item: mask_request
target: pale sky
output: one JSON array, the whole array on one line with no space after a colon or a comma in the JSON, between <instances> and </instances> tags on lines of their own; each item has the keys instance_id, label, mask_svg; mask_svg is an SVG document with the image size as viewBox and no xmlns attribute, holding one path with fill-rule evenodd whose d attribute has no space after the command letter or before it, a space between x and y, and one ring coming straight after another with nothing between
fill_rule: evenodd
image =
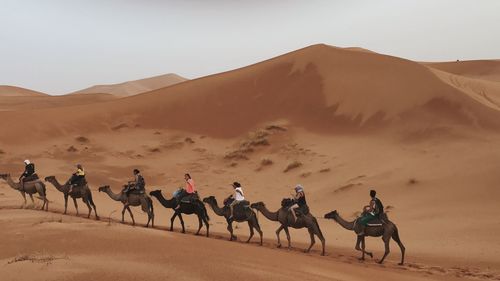
<instances>
[{"instance_id":1,"label":"pale sky","mask_svg":"<svg viewBox=\"0 0 500 281\"><path fill-rule=\"evenodd\" d=\"M63 94L98 84L118 83L168 73L176 73L190 79L238 68L316 43L323 43L340 47L357 46L386 54L422 61L480 59L491 58L500 59L500 0L401 0L331 1L215 0L181 1L137 0L0 0L0 84L20 86L52 94Z\"/></svg>"}]
</instances>

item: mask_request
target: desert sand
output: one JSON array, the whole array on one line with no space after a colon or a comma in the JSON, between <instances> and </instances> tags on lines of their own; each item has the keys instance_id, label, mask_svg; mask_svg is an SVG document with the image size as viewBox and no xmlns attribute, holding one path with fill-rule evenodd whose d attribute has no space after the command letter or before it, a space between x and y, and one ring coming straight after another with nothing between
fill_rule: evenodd
<instances>
[{"instance_id":1,"label":"desert sand","mask_svg":"<svg viewBox=\"0 0 500 281\"><path fill-rule=\"evenodd\" d=\"M182 82L186 81L187 79L176 74L171 73L167 74L131 81L124 82L116 84L102 85L97 85L84 89L75 92L72 94L110 94L118 97L122 97L135 95L166 87Z\"/></svg>"},{"instance_id":2,"label":"desert sand","mask_svg":"<svg viewBox=\"0 0 500 281\"><path fill-rule=\"evenodd\" d=\"M500 89L489 70L484 77L467 62L449 62L468 64L467 71L456 71L438 64L421 63L371 52L316 45L243 68L188 81L134 96L99 100L83 104L61 102L56 106L33 107L28 112L15 107L0 112L0 173L10 173L17 179L27 157L35 162L41 177L56 175L60 181L67 179L78 162L84 165L101 220L86 219L86 206L79 200L80 218L69 200L69 215L62 215L64 207L63 195L47 182L49 213L34 210L42 204L25 207L19 193L0 180L0 218L2 222L1 265L9 280L108 280L113 277L122 280L148 279L205 280L365 280L377 275L377 280L500 280L500 247L497 236L500 226L497 216L500 179L497 175L500 139ZM311 211L318 219L327 244L327 256L321 258L319 242L308 255L302 251L310 240L306 230L291 230L293 250L276 249L276 230L279 225L258 215L264 234L265 244L259 247L256 238L248 245L243 242L248 235L248 224L235 224L238 242L230 242L225 220L210 211L210 238L193 235L199 223L194 216L185 216L188 234L181 234L178 220L173 233L166 231L173 211L164 208L154 199L156 229L145 229L146 215L138 208L132 208L138 225L120 224L121 205L96 189L108 183L115 192L132 176L132 168L139 168L146 179L148 192L159 188L168 198L177 187L184 185L183 174L190 172L202 197L213 195L220 200L232 193L231 183L236 180L242 183L248 199L253 202L262 201L272 210L277 210L282 198L290 196L297 183L304 185ZM407 251L406 265L398 266L400 255L397 245L391 241L391 253L383 266L376 263L384 252L381 239L367 238L367 248L374 251L375 258L360 262L354 249L355 235L322 216L335 209L346 219L353 219L369 200L368 191L375 188L397 226Z\"/></svg>"}]
</instances>

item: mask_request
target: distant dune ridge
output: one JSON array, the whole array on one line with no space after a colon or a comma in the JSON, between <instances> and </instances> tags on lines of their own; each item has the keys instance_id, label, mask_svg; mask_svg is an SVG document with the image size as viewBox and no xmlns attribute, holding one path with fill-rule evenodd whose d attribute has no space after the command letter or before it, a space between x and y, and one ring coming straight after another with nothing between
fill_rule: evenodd
<instances>
[{"instance_id":1,"label":"distant dune ridge","mask_svg":"<svg viewBox=\"0 0 500 281\"><path fill-rule=\"evenodd\" d=\"M4 85L0 85L0 97L13 96L25 96L23 97L30 96L47 96L47 94L32 90L24 88L14 86Z\"/></svg>"},{"instance_id":2,"label":"distant dune ridge","mask_svg":"<svg viewBox=\"0 0 500 281\"><path fill-rule=\"evenodd\" d=\"M81 90L75 92L72 94L89 94L87 93L96 94L100 93L111 94L120 97L130 96L166 87L182 82L187 81L187 79L176 74L171 73L169 74L161 75L148 78L125 82L117 84L101 85L97 85Z\"/></svg>"},{"instance_id":3,"label":"distant dune ridge","mask_svg":"<svg viewBox=\"0 0 500 281\"><path fill-rule=\"evenodd\" d=\"M105 131L121 123L148 128L176 129L220 137L231 137L243 134L260 124L275 120L286 120L292 125L323 133L368 132L378 132L387 129L410 133L463 126L483 129L500 128L500 108L497 103L498 87L489 85L489 91L471 91L469 86L458 83L453 83L430 65L372 52L361 51L357 48L340 48L319 44L311 46L246 67L173 85L123 99L118 99L103 103L83 105L76 110L60 107L44 110L41 118L34 118L31 114L40 116L39 112L20 113L12 112L1 114L12 114L14 118L28 118L35 121L40 126L52 126L57 123L58 130L72 130L78 122L78 131ZM118 84L109 89L130 89L125 93L130 94L138 89L132 85L148 85L152 88L159 85L157 81L164 81L166 76ZM99 91L97 86L91 91ZM480 79L474 83L482 83ZM14 136L16 128L12 128Z\"/></svg>"}]
</instances>

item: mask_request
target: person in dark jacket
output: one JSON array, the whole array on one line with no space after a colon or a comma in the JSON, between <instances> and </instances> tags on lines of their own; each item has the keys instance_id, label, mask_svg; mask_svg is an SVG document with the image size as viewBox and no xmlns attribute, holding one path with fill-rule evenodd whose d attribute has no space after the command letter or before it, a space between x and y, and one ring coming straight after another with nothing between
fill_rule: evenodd
<instances>
[{"instance_id":1,"label":"person in dark jacket","mask_svg":"<svg viewBox=\"0 0 500 281\"><path fill-rule=\"evenodd\" d=\"M296 212L300 215L307 215L309 212L309 208L307 204L304 189L302 185L298 184L294 189L296 193L293 199L293 200L295 204L290 207L291 208L293 217L296 222L297 216Z\"/></svg>"},{"instance_id":2,"label":"person in dark jacket","mask_svg":"<svg viewBox=\"0 0 500 281\"><path fill-rule=\"evenodd\" d=\"M19 181L22 187L23 189L24 187L24 183L38 179L38 177L35 171L35 167L34 163L30 163L32 162L28 159L24 161L25 165L25 169L21 176L20 175Z\"/></svg>"},{"instance_id":3,"label":"person in dark jacket","mask_svg":"<svg viewBox=\"0 0 500 281\"><path fill-rule=\"evenodd\" d=\"M370 190L370 195L371 199L368 205L364 207L364 215L360 218L356 224L356 228L355 230L357 234L361 236L365 234L364 231L369 222L376 218L380 218L381 216L384 212L384 208L382 202L376 196L376 191L374 190Z\"/></svg>"},{"instance_id":4,"label":"person in dark jacket","mask_svg":"<svg viewBox=\"0 0 500 281\"><path fill-rule=\"evenodd\" d=\"M140 193L144 193L145 189L145 181L140 172L138 169L134 169L133 171L135 179L135 180L128 183L125 187L124 191L127 195L134 190L136 190Z\"/></svg>"}]
</instances>

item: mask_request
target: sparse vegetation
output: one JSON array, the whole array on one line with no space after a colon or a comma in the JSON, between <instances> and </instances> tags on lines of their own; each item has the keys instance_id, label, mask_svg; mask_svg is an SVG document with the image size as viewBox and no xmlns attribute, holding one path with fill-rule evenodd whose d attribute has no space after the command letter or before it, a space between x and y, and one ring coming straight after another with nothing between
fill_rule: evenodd
<instances>
[{"instance_id":1,"label":"sparse vegetation","mask_svg":"<svg viewBox=\"0 0 500 281\"><path fill-rule=\"evenodd\" d=\"M303 165L302 163L298 161L295 161L291 163L284 169L284 171L282 172L286 173L294 169L296 169L302 166Z\"/></svg>"},{"instance_id":2,"label":"sparse vegetation","mask_svg":"<svg viewBox=\"0 0 500 281\"><path fill-rule=\"evenodd\" d=\"M129 127L126 123L122 123L120 124L115 126L110 129L114 130L118 130L123 128L127 128Z\"/></svg>"},{"instance_id":3,"label":"sparse vegetation","mask_svg":"<svg viewBox=\"0 0 500 281\"><path fill-rule=\"evenodd\" d=\"M329 168L324 168L322 169L318 172L323 173L330 172L332 170Z\"/></svg>"},{"instance_id":4,"label":"sparse vegetation","mask_svg":"<svg viewBox=\"0 0 500 281\"><path fill-rule=\"evenodd\" d=\"M0 149L0 155L5 154L5 152L4 151Z\"/></svg>"},{"instance_id":5,"label":"sparse vegetation","mask_svg":"<svg viewBox=\"0 0 500 281\"><path fill-rule=\"evenodd\" d=\"M408 180L408 184L411 185L417 184L418 182L415 178L411 178Z\"/></svg>"},{"instance_id":6,"label":"sparse vegetation","mask_svg":"<svg viewBox=\"0 0 500 281\"><path fill-rule=\"evenodd\" d=\"M89 143L90 141L89 139L83 136L78 136L80 137L75 138L75 140L81 143Z\"/></svg>"},{"instance_id":7,"label":"sparse vegetation","mask_svg":"<svg viewBox=\"0 0 500 281\"><path fill-rule=\"evenodd\" d=\"M334 193L346 191L356 186L359 186L363 184L361 183L349 183L334 190Z\"/></svg>"},{"instance_id":8,"label":"sparse vegetation","mask_svg":"<svg viewBox=\"0 0 500 281\"><path fill-rule=\"evenodd\" d=\"M287 131L287 129L283 127L275 125L270 125L265 128L265 129L269 131Z\"/></svg>"},{"instance_id":9,"label":"sparse vegetation","mask_svg":"<svg viewBox=\"0 0 500 281\"><path fill-rule=\"evenodd\" d=\"M261 166L268 166L273 164L273 161L270 159L265 158L261 160Z\"/></svg>"},{"instance_id":10,"label":"sparse vegetation","mask_svg":"<svg viewBox=\"0 0 500 281\"><path fill-rule=\"evenodd\" d=\"M68 147L67 151L70 152L76 152L79 150L77 149L72 145L69 147Z\"/></svg>"},{"instance_id":11,"label":"sparse vegetation","mask_svg":"<svg viewBox=\"0 0 500 281\"><path fill-rule=\"evenodd\" d=\"M233 151L229 153L224 156L224 159L233 160L248 160L249 158L245 155L245 151L236 150L238 151Z\"/></svg>"},{"instance_id":12,"label":"sparse vegetation","mask_svg":"<svg viewBox=\"0 0 500 281\"><path fill-rule=\"evenodd\" d=\"M306 173L302 173L300 176L304 178L308 177L313 173L309 172L304 172Z\"/></svg>"},{"instance_id":13,"label":"sparse vegetation","mask_svg":"<svg viewBox=\"0 0 500 281\"><path fill-rule=\"evenodd\" d=\"M195 143L193 139L189 137L186 137L184 141L187 143L193 144L194 143Z\"/></svg>"},{"instance_id":14,"label":"sparse vegetation","mask_svg":"<svg viewBox=\"0 0 500 281\"><path fill-rule=\"evenodd\" d=\"M161 150L158 148L151 148L150 147L149 152L156 153L160 152Z\"/></svg>"},{"instance_id":15,"label":"sparse vegetation","mask_svg":"<svg viewBox=\"0 0 500 281\"><path fill-rule=\"evenodd\" d=\"M33 224L33 225L37 225L47 223L61 223L63 222L62 217L57 218L53 217L52 217L48 219L43 219Z\"/></svg>"},{"instance_id":16,"label":"sparse vegetation","mask_svg":"<svg viewBox=\"0 0 500 281\"><path fill-rule=\"evenodd\" d=\"M47 254L39 253L35 253L33 254L22 254L17 256L13 259L7 262L7 264L11 264L19 262L28 261L32 262L33 263L44 263L48 265L52 263L52 261L57 260L64 259L68 259L68 256L65 256L59 257Z\"/></svg>"}]
</instances>

